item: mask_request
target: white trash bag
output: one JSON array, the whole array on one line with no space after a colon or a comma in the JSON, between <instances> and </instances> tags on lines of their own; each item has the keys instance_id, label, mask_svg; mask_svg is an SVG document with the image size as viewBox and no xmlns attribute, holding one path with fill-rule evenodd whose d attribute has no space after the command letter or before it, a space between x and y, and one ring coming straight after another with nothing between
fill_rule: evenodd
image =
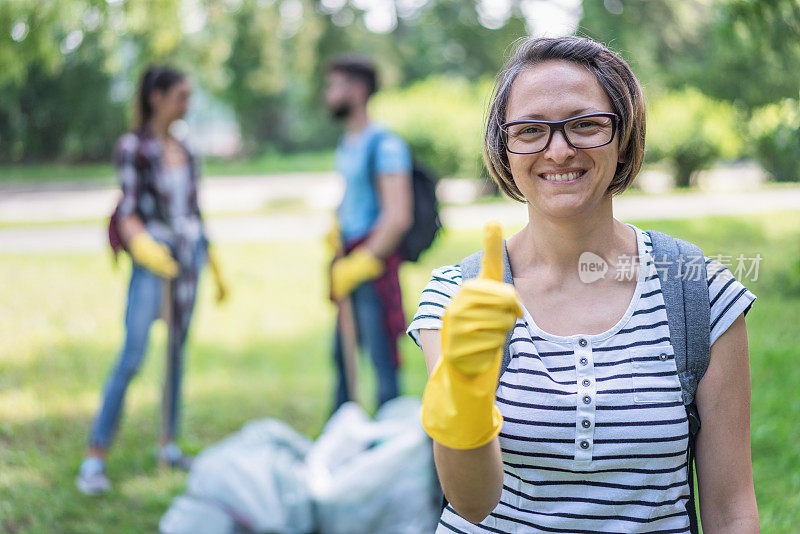
<instances>
[{"instance_id":1,"label":"white trash bag","mask_svg":"<svg viewBox=\"0 0 800 534\"><path fill-rule=\"evenodd\" d=\"M265 419L248 423L237 433L206 449L195 459L188 477L185 500L176 499L159 524L161 534L230 534L241 530L255 533L300 534L314 532L313 508L307 488L304 459L312 442L279 420ZM212 508L225 513L232 519L231 524L220 521L209 522L201 531L196 529L197 522L190 516L202 513L212 518L220 515L204 508Z\"/></svg>"},{"instance_id":2,"label":"white trash bag","mask_svg":"<svg viewBox=\"0 0 800 534\"><path fill-rule=\"evenodd\" d=\"M431 443L420 423L420 400L408 397L401 397L385 403L378 412L373 422L356 403L346 403L333 415L306 457L309 490L316 505L319 533L324 534L415 534L434 531L439 517L439 501L434 469Z\"/></svg>"},{"instance_id":3,"label":"white trash bag","mask_svg":"<svg viewBox=\"0 0 800 534\"><path fill-rule=\"evenodd\" d=\"M190 496L180 495L173 500L170 507L159 522L159 531L163 534L209 534L234 533L236 528L234 519L218 506L197 499Z\"/></svg>"}]
</instances>

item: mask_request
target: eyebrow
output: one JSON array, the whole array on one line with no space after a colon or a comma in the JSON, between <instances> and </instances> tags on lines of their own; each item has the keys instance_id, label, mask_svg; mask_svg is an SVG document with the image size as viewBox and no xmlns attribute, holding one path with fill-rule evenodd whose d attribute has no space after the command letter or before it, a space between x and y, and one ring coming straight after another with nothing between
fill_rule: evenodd
<instances>
[{"instance_id":1,"label":"eyebrow","mask_svg":"<svg viewBox=\"0 0 800 534\"><path fill-rule=\"evenodd\" d=\"M591 113L609 113L595 108L579 108L581 109L576 109L567 114L567 118L583 115ZM517 119L512 119L512 121L529 119L534 120L546 120L544 115L536 113L524 115Z\"/></svg>"}]
</instances>

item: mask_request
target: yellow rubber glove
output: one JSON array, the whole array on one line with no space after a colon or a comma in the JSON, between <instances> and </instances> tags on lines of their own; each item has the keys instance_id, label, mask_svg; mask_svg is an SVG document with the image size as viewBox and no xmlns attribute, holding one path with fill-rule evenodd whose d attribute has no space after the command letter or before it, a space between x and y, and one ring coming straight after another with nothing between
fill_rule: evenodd
<instances>
[{"instance_id":1,"label":"yellow rubber glove","mask_svg":"<svg viewBox=\"0 0 800 534\"><path fill-rule=\"evenodd\" d=\"M167 246L154 240L147 231L141 231L133 236L128 243L128 249L133 260L160 277L168 279L173 279L178 275L179 269L179 265L172 256Z\"/></svg>"},{"instance_id":2,"label":"yellow rubber glove","mask_svg":"<svg viewBox=\"0 0 800 534\"><path fill-rule=\"evenodd\" d=\"M208 261L208 265L214 280L216 291L215 299L218 304L223 303L227 298L228 293L227 284L225 283L220 271L219 264L216 258L216 254L213 253L210 247L207 253Z\"/></svg>"},{"instance_id":3,"label":"yellow rubber glove","mask_svg":"<svg viewBox=\"0 0 800 534\"><path fill-rule=\"evenodd\" d=\"M325 242L329 249L335 254L340 253L342 247L340 230L339 228L337 219L334 216L332 223L331 228L325 236Z\"/></svg>"},{"instance_id":4,"label":"yellow rubber glove","mask_svg":"<svg viewBox=\"0 0 800 534\"><path fill-rule=\"evenodd\" d=\"M381 275L384 270L384 263L364 248L360 247L355 249L347 255L334 261L331 268L331 294L335 300L339 300L347 296L358 286Z\"/></svg>"},{"instance_id":5,"label":"yellow rubber glove","mask_svg":"<svg viewBox=\"0 0 800 534\"><path fill-rule=\"evenodd\" d=\"M430 437L445 446L455 449L473 449L486 444L499 434L503 419L494 401L503 349L508 332L522 314L517 295L513 285L502 282L502 237L499 223L488 223L485 229L485 248L479 277L464 283L445 313L441 335L443 352L424 389L421 416L423 426Z\"/></svg>"}]
</instances>

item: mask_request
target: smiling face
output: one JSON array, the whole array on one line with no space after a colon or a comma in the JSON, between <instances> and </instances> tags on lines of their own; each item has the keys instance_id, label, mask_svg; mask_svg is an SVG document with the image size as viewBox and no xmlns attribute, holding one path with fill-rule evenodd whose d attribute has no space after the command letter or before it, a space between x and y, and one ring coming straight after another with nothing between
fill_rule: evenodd
<instances>
[{"instance_id":1,"label":"smiling face","mask_svg":"<svg viewBox=\"0 0 800 534\"><path fill-rule=\"evenodd\" d=\"M548 147L543 151L533 154L520 154L508 153L508 160L515 185L534 209L549 217L558 218L570 218L593 212L604 201L610 202L610 195L606 194L619 162L618 137L605 146L588 149L577 149L570 146L560 132L555 132ZM590 113L602 112L613 113L611 103L602 86L589 70L575 63L557 60L541 63L520 72L513 83L510 93L505 121L526 120L556 121Z\"/></svg>"}]
</instances>

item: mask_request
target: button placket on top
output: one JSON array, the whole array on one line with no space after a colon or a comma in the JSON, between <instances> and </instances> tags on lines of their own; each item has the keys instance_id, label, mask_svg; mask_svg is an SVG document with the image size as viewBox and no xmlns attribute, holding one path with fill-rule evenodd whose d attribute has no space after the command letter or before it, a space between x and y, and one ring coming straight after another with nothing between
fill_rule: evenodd
<instances>
[{"instance_id":1,"label":"button placket on top","mask_svg":"<svg viewBox=\"0 0 800 534\"><path fill-rule=\"evenodd\" d=\"M591 341L582 337L573 342L575 355L577 395L576 404L576 427L574 463L576 467L588 467L592 460L594 444L595 411L597 391L595 384L595 374Z\"/></svg>"}]
</instances>

